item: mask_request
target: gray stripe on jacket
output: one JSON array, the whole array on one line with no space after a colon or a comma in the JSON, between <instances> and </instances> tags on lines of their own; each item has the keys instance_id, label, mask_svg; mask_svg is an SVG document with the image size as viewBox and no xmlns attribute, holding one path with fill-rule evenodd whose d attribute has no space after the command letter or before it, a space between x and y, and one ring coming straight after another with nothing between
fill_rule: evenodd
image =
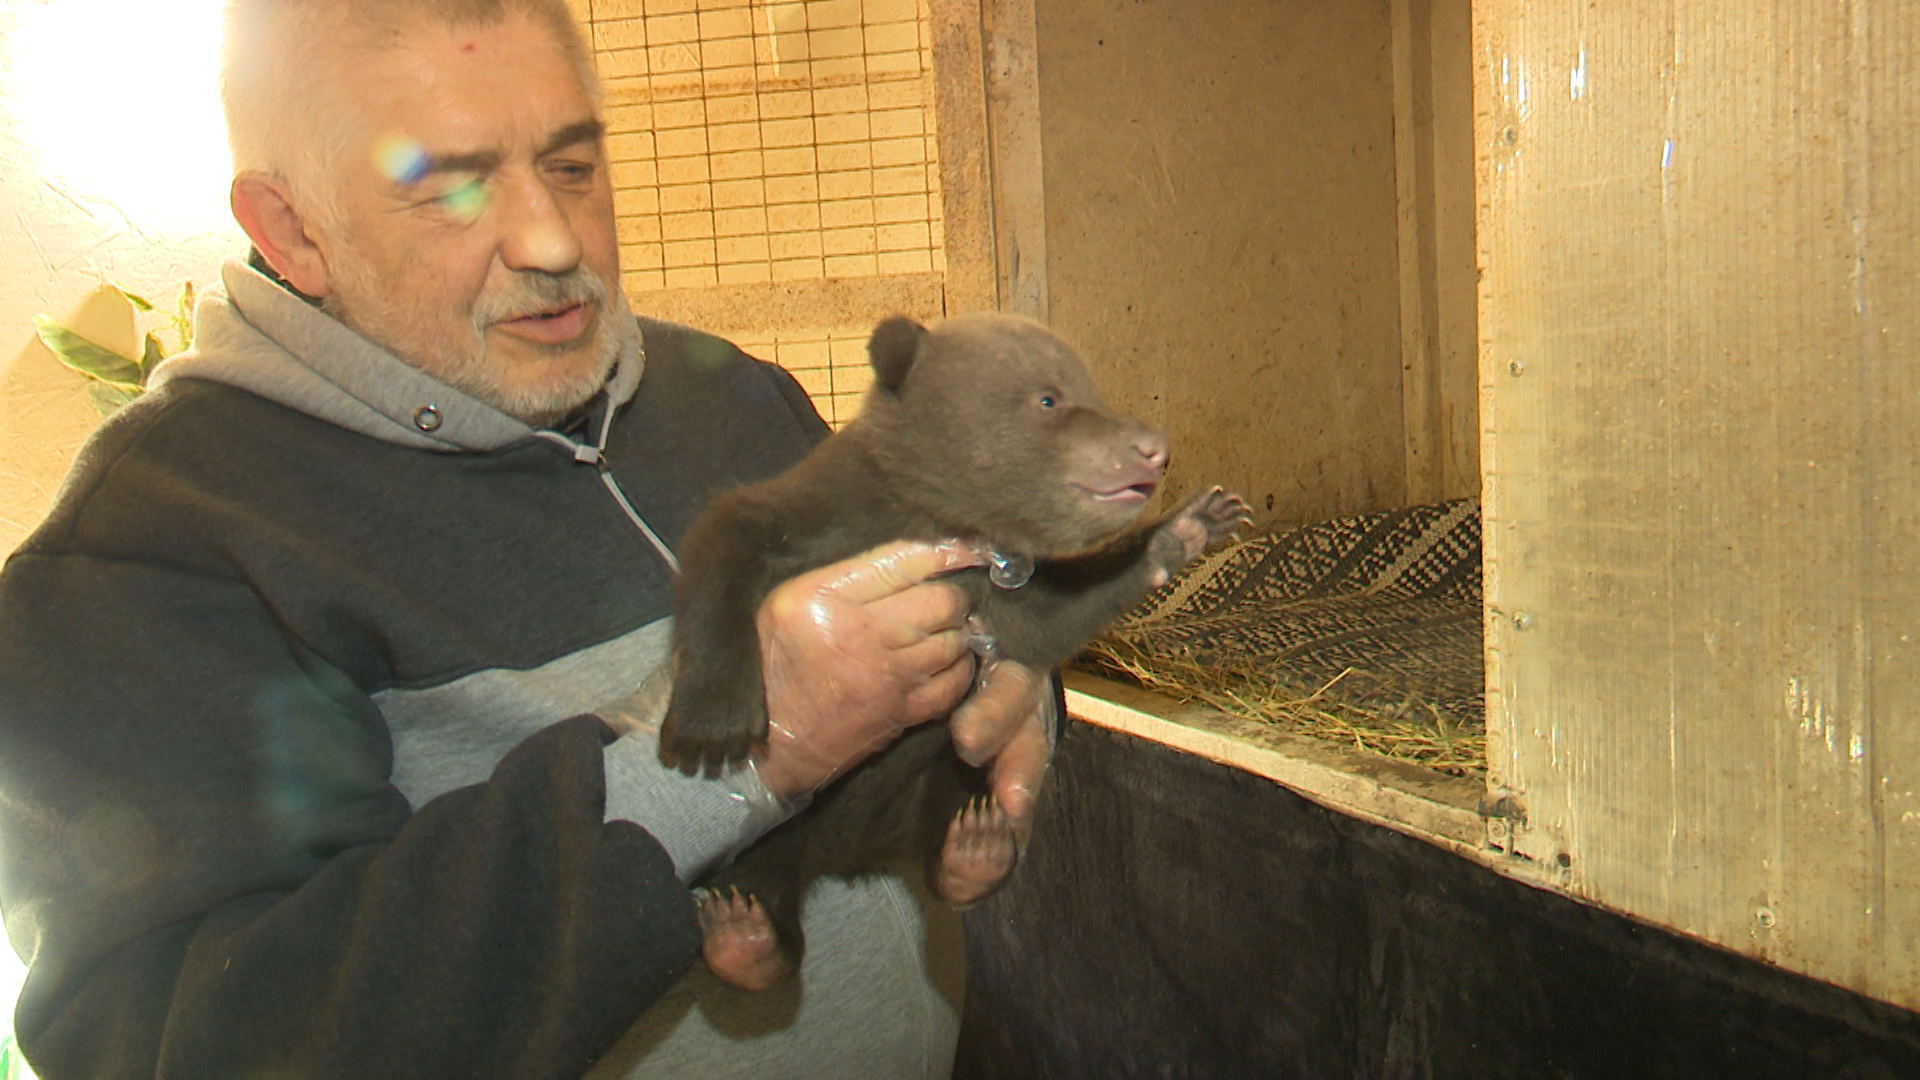
<instances>
[{"instance_id":1,"label":"gray stripe on jacket","mask_svg":"<svg viewBox=\"0 0 1920 1080\"><path fill-rule=\"evenodd\" d=\"M393 783L416 808L449 790L485 781L504 754L533 733L568 716L601 712L607 704L633 695L670 652L671 619L660 619L632 632L530 669L487 669L432 688L381 691L372 696L388 722L394 745ZM658 763L656 738L648 731L616 739L605 751L606 818L632 821L648 831L667 849L682 880L691 880L778 821L757 813L750 773L714 780L689 778Z\"/></svg>"}]
</instances>

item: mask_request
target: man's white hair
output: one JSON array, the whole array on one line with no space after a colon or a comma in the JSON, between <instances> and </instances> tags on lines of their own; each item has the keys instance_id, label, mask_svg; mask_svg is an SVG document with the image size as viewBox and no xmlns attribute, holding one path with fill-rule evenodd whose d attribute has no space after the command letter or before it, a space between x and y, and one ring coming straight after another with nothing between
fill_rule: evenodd
<instances>
[{"instance_id":1,"label":"man's white hair","mask_svg":"<svg viewBox=\"0 0 1920 1080\"><path fill-rule=\"evenodd\" d=\"M339 223L338 161L362 134L336 80L340 65L349 64L356 49L388 47L401 43L410 30L434 25L460 29L495 26L516 12L544 26L578 72L583 90L597 106L602 96L591 56L565 0L227 0L221 58L221 88L235 175L256 170L287 183L297 210L325 229Z\"/></svg>"}]
</instances>

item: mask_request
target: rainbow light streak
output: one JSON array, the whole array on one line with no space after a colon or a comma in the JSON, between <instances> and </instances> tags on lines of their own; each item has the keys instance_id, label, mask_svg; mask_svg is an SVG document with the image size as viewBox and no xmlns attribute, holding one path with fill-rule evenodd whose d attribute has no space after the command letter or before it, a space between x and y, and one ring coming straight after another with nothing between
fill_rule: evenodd
<instances>
[{"instance_id":1,"label":"rainbow light streak","mask_svg":"<svg viewBox=\"0 0 1920 1080\"><path fill-rule=\"evenodd\" d=\"M470 178L442 197L441 202L461 221L471 223L477 220L485 211L488 199L487 191L482 180L478 178Z\"/></svg>"},{"instance_id":2,"label":"rainbow light streak","mask_svg":"<svg viewBox=\"0 0 1920 1080\"><path fill-rule=\"evenodd\" d=\"M391 133L375 141L372 152L374 163L379 172L392 182L408 186L416 184L425 176L430 165L430 158L423 146L416 141L400 133Z\"/></svg>"}]
</instances>

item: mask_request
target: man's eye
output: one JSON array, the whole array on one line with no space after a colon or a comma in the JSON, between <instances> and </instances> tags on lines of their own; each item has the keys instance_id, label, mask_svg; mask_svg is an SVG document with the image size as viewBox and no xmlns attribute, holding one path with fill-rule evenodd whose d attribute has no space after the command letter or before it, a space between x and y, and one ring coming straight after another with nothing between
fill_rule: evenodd
<instances>
[{"instance_id":1,"label":"man's eye","mask_svg":"<svg viewBox=\"0 0 1920 1080\"><path fill-rule=\"evenodd\" d=\"M484 182L477 177L468 179L441 195L437 196L433 201L450 211L456 218L469 223L479 218L486 208L487 192Z\"/></svg>"},{"instance_id":2,"label":"man's eye","mask_svg":"<svg viewBox=\"0 0 1920 1080\"><path fill-rule=\"evenodd\" d=\"M568 162L551 165L549 171L565 183L582 184L591 182L597 170L593 164Z\"/></svg>"}]
</instances>

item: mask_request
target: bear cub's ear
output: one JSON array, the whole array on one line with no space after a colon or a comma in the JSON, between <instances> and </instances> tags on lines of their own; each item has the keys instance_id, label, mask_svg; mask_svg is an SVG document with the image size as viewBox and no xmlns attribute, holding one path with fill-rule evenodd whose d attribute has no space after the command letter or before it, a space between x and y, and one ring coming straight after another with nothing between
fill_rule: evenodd
<instances>
[{"instance_id":1,"label":"bear cub's ear","mask_svg":"<svg viewBox=\"0 0 1920 1080\"><path fill-rule=\"evenodd\" d=\"M877 383L888 392L898 392L912 366L919 347L927 332L925 327L908 317L895 315L881 322L871 336L868 347L870 362L875 372Z\"/></svg>"}]
</instances>

